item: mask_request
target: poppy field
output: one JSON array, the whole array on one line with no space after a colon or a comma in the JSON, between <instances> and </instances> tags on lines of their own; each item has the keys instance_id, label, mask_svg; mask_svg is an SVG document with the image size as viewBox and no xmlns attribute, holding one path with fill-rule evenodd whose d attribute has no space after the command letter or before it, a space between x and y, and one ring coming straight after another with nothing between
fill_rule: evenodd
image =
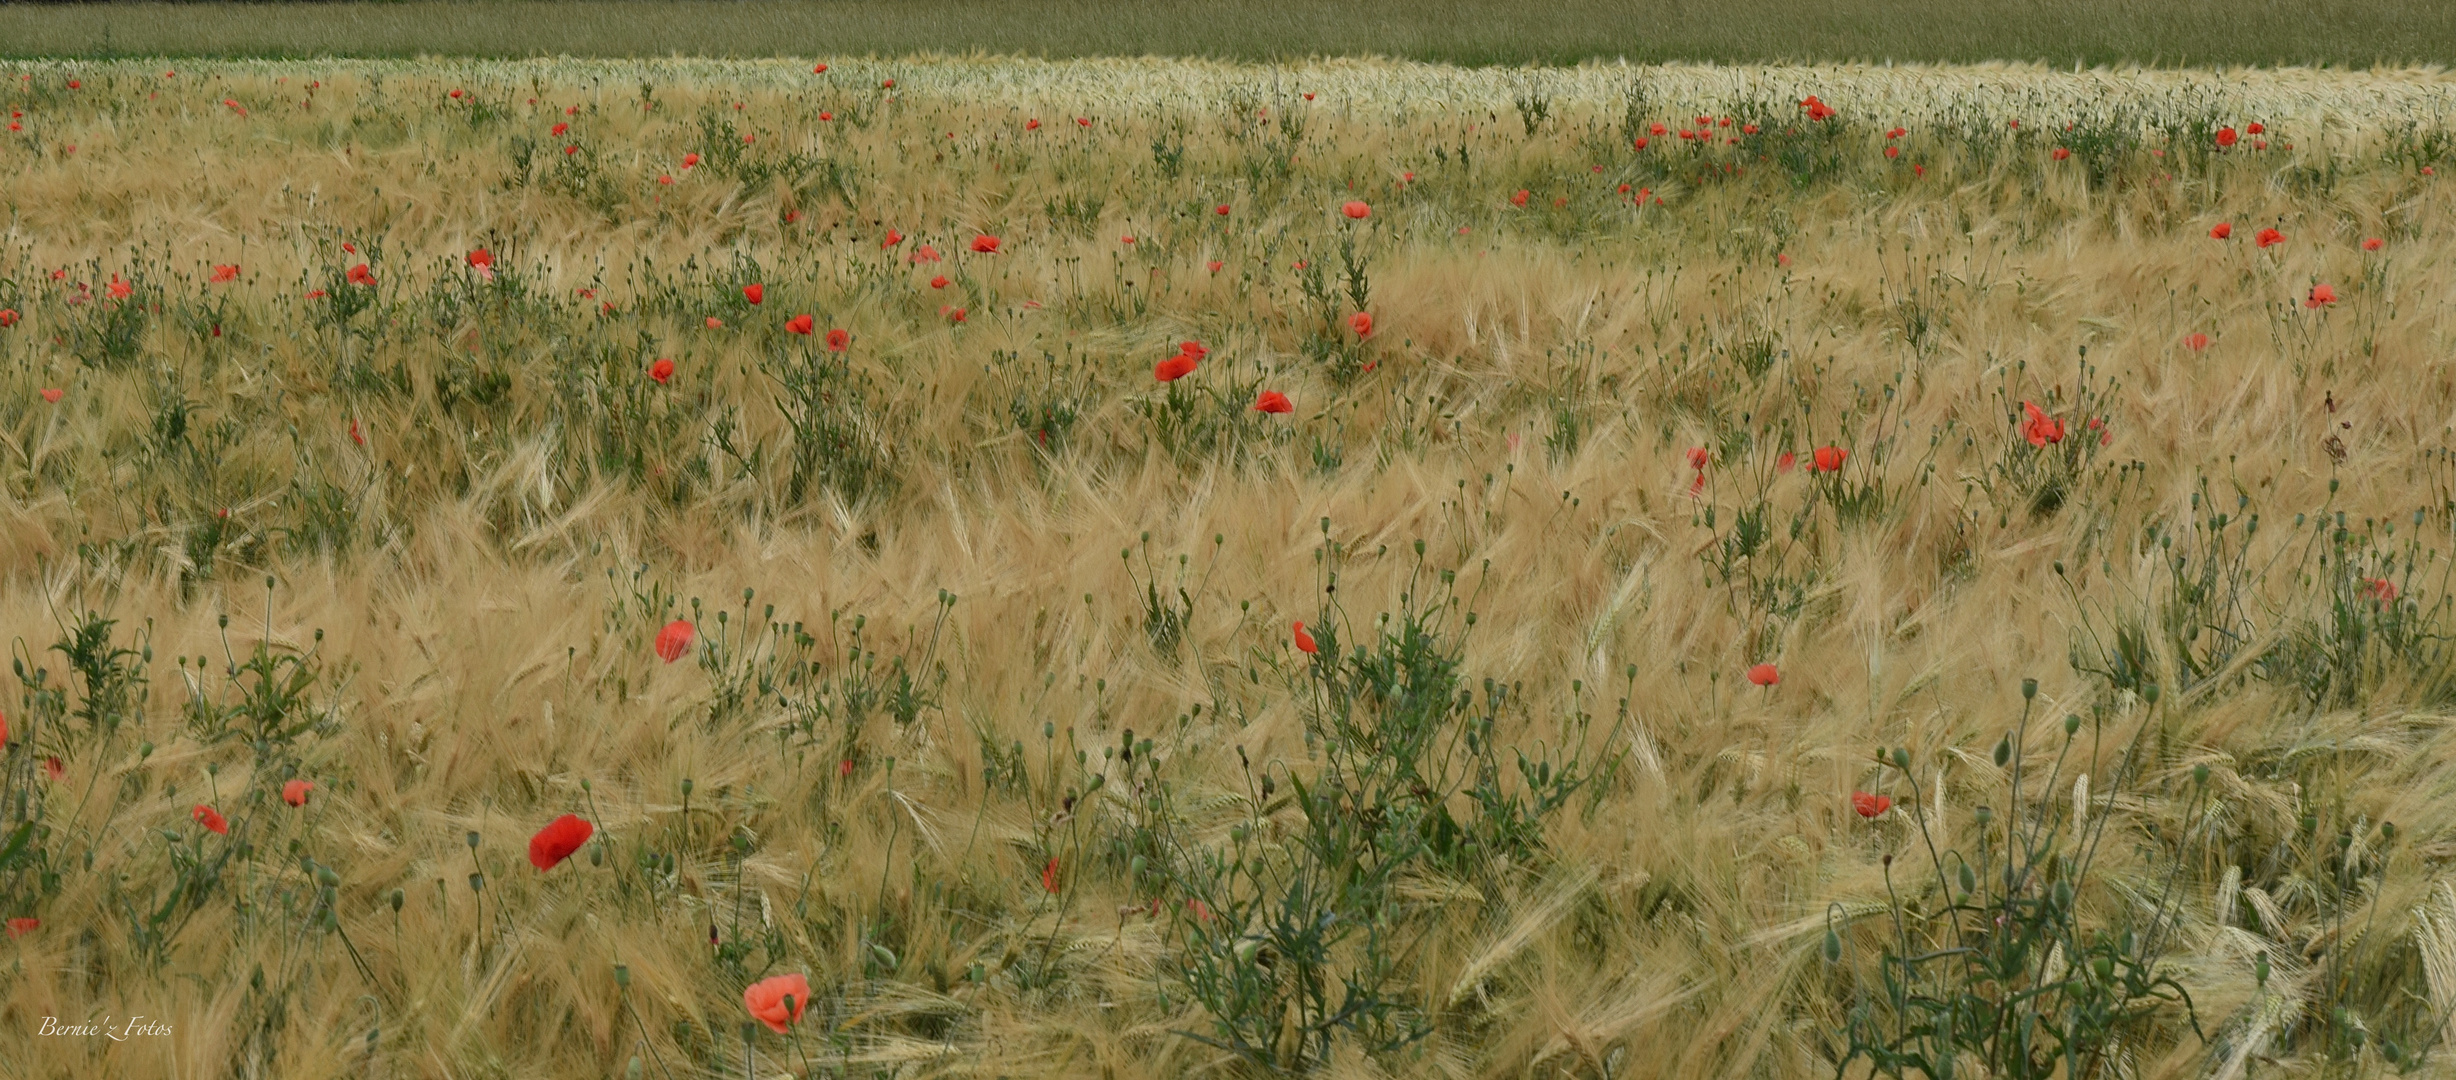
<instances>
[{"instance_id":1,"label":"poppy field","mask_svg":"<svg viewBox=\"0 0 2456 1080\"><path fill-rule=\"evenodd\" d=\"M2431 71L1632 66L1469 70L1407 63L845 58L762 61L31 62L0 65L0 619L12 656L0 702L0 1058L10 1076L469 1077L2186 1077L2446 1075L2456 1010L2456 322L2448 312L2456 79Z\"/></svg>"}]
</instances>

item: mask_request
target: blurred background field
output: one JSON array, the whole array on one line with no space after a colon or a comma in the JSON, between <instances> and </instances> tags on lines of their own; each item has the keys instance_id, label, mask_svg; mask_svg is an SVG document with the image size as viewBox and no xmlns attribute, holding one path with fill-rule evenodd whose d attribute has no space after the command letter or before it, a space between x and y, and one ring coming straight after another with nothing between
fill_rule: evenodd
<instances>
[{"instance_id":1,"label":"blurred background field","mask_svg":"<svg viewBox=\"0 0 2456 1080\"><path fill-rule=\"evenodd\" d=\"M1832 4L1771 0L1407 0L1099 3L1082 0L812 0L549 2L412 2L397 3L132 3L0 5L0 56L587 56L596 57L964 54L975 51L1057 58L1156 55L1253 62L1321 56L1372 56L1471 65L1570 64L1588 60L1758 62L2036 62L2052 66L2423 65L2456 62L2456 8L2429 0L2172 0L2150 3L2133 0L1841 0Z\"/></svg>"}]
</instances>

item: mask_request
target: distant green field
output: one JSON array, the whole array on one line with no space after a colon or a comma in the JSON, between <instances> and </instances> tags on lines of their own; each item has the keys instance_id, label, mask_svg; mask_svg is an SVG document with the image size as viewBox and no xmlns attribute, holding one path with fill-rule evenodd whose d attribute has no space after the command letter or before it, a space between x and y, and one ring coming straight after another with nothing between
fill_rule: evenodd
<instances>
[{"instance_id":1,"label":"distant green field","mask_svg":"<svg viewBox=\"0 0 2456 1080\"><path fill-rule=\"evenodd\" d=\"M1744 62L1861 60L1919 62L2027 61L2168 66L2445 64L2456 60L2456 5L2428 0L2316 0L2306 3L2224 0L2067 0L1956 2L1949 0L1718 0L1406 0L1102 3L1079 0L847 0L719 2L644 0L637 2L432 2L357 4L124 4L0 7L0 56L555 56L627 57L673 55L751 56L983 51L1048 56L1153 55L1262 60L1313 55L1376 55L1465 64L1569 63L1596 58Z\"/></svg>"}]
</instances>

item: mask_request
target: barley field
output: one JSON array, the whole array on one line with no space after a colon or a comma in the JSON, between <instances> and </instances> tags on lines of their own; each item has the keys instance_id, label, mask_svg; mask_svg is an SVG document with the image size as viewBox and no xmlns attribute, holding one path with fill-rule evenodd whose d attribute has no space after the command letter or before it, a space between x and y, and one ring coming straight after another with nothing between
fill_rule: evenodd
<instances>
[{"instance_id":1,"label":"barley field","mask_svg":"<svg viewBox=\"0 0 2456 1080\"><path fill-rule=\"evenodd\" d=\"M1380 60L1286 63L929 57L895 59L0 63L10 125L0 159L0 627L11 647L0 807L0 1071L12 1077L1844 1077L2203 1078L2447 1075L2456 998L2456 318L2450 318L2455 79L2440 71L1644 66L1472 70Z\"/></svg>"}]
</instances>

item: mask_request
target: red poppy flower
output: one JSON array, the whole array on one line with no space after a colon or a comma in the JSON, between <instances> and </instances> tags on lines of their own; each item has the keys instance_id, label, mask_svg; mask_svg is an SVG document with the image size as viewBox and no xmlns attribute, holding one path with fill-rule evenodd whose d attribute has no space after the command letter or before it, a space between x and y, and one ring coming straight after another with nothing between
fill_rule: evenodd
<instances>
[{"instance_id":1,"label":"red poppy flower","mask_svg":"<svg viewBox=\"0 0 2456 1080\"><path fill-rule=\"evenodd\" d=\"M1180 353L1198 361L1207 357L1209 351L1206 346L1197 341L1189 341L1180 342Z\"/></svg>"},{"instance_id":2,"label":"red poppy flower","mask_svg":"<svg viewBox=\"0 0 2456 1080\"><path fill-rule=\"evenodd\" d=\"M2306 307L2315 309L2335 304L2337 296L2331 285L2323 283L2314 285L2311 289L2306 299Z\"/></svg>"},{"instance_id":3,"label":"red poppy flower","mask_svg":"<svg viewBox=\"0 0 2456 1080\"><path fill-rule=\"evenodd\" d=\"M2252 122L2247 125L2245 130L2248 134L2255 135L2259 135L2264 134L2266 129L2262 123L2258 122Z\"/></svg>"},{"instance_id":4,"label":"red poppy flower","mask_svg":"<svg viewBox=\"0 0 2456 1080\"><path fill-rule=\"evenodd\" d=\"M1861 817L1871 819L1887 812L1892 804L1892 800L1886 796L1853 791L1851 800L1854 811Z\"/></svg>"},{"instance_id":5,"label":"red poppy flower","mask_svg":"<svg viewBox=\"0 0 2456 1080\"><path fill-rule=\"evenodd\" d=\"M665 185L670 186L675 182L673 177L669 174L661 174L658 178L657 182L661 185Z\"/></svg>"},{"instance_id":6,"label":"red poppy flower","mask_svg":"<svg viewBox=\"0 0 2456 1080\"><path fill-rule=\"evenodd\" d=\"M826 345L829 350L839 352L843 351L848 347L850 338L849 332L841 328L834 328L829 330L825 337Z\"/></svg>"},{"instance_id":7,"label":"red poppy flower","mask_svg":"<svg viewBox=\"0 0 2456 1080\"><path fill-rule=\"evenodd\" d=\"M7 920L6 924L8 932L11 938L18 938L39 928L40 920L34 917L16 917Z\"/></svg>"},{"instance_id":8,"label":"red poppy flower","mask_svg":"<svg viewBox=\"0 0 2456 1080\"><path fill-rule=\"evenodd\" d=\"M1228 216L1231 212L1231 206L1228 204L1219 204L1215 209L1215 213L1219 216Z\"/></svg>"},{"instance_id":9,"label":"red poppy flower","mask_svg":"<svg viewBox=\"0 0 2456 1080\"><path fill-rule=\"evenodd\" d=\"M2063 161L2069 159L2070 155L2069 149L2061 146L2054 148L2051 154L2052 159L2056 161Z\"/></svg>"},{"instance_id":10,"label":"red poppy flower","mask_svg":"<svg viewBox=\"0 0 2456 1080\"><path fill-rule=\"evenodd\" d=\"M2386 578L2367 578L2362 579L2366 587L2364 592L2367 597L2375 602L2387 602L2395 600L2399 594L2396 585Z\"/></svg>"},{"instance_id":11,"label":"red poppy flower","mask_svg":"<svg viewBox=\"0 0 2456 1080\"><path fill-rule=\"evenodd\" d=\"M957 307L942 308L942 314L946 316L951 323L962 323L967 321L967 314L964 308Z\"/></svg>"},{"instance_id":12,"label":"red poppy flower","mask_svg":"<svg viewBox=\"0 0 2456 1080\"><path fill-rule=\"evenodd\" d=\"M1771 686L1779 683L1779 676L1775 665L1771 663L1761 663L1750 668L1746 674L1748 681L1757 686Z\"/></svg>"},{"instance_id":13,"label":"red poppy flower","mask_svg":"<svg viewBox=\"0 0 2456 1080\"><path fill-rule=\"evenodd\" d=\"M213 269L210 279L213 283L224 283L234 280L239 275L240 269L237 265L216 265Z\"/></svg>"},{"instance_id":14,"label":"red poppy flower","mask_svg":"<svg viewBox=\"0 0 2456 1080\"><path fill-rule=\"evenodd\" d=\"M687 170L695 167L700 162L700 155L694 152L686 154L683 160L683 168Z\"/></svg>"},{"instance_id":15,"label":"red poppy flower","mask_svg":"<svg viewBox=\"0 0 2456 1080\"><path fill-rule=\"evenodd\" d=\"M908 260L913 263L926 262L939 262L942 256L934 247L927 245L921 245Z\"/></svg>"},{"instance_id":16,"label":"red poppy flower","mask_svg":"<svg viewBox=\"0 0 2456 1080\"><path fill-rule=\"evenodd\" d=\"M705 318L705 324L706 328L712 330L719 329L724 325L718 317L710 316Z\"/></svg>"},{"instance_id":17,"label":"red poppy flower","mask_svg":"<svg viewBox=\"0 0 2456 1080\"><path fill-rule=\"evenodd\" d=\"M346 278L350 283L365 286L372 286L377 283L367 264L361 263L352 267Z\"/></svg>"},{"instance_id":18,"label":"red poppy flower","mask_svg":"<svg viewBox=\"0 0 2456 1080\"><path fill-rule=\"evenodd\" d=\"M2031 402L2024 401L2022 405L2028 417L2023 427L2023 434L2033 446L2042 447L2052 443L2059 443L2064 435L2064 424L2060 418L2050 418Z\"/></svg>"},{"instance_id":19,"label":"red poppy flower","mask_svg":"<svg viewBox=\"0 0 2456 1080\"><path fill-rule=\"evenodd\" d=\"M695 633L695 626L687 620L676 620L661 628L654 642L654 651L663 661L670 663L679 659L689 647Z\"/></svg>"},{"instance_id":20,"label":"red poppy flower","mask_svg":"<svg viewBox=\"0 0 2456 1080\"><path fill-rule=\"evenodd\" d=\"M828 69L828 64L821 63L814 66L813 71L814 74L820 74L825 73Z\"/></svg>"},{"instance_id":21,"label":"red poppy flower","mask_svg":"<svg viewBox=\"0 0 2456 1080\"><path fill-rule=\"evenodd\" d=\"M463 91L457 88L450 91L448 95L451 98L457 100L463 96Z\"/></svg>"},{"instance_id":22,"label":"red poppy flower","mask_svg":"<svg viewBox=\"0 0 2456 1080\"><path fill-rule=\"evenodd\" d=\"M574 814L566 814L545 825L532 838L529 845L529 860L540 872L549 871L576 852L590 839L594 832L592 824Z\"/></svg>"},{"instance_id":23,"label":"red poppy flower","mask_svg":"<svg viewBox=\"0 0 2456 1080\"><path fill-rule=\"evenodd\" d=\"M1078 117L1076 121L1080 127L1088 128L1092 122L1089 118Z\"/></svg>"},{"instance_id":24,"label":"red poppy flower","mask_svg":"<svg viewBox=\"0 0 2456 1080\"><path fill-rule=\"evenodd\" d=\"M1369 336L1373 329L1373 318L1369 313L1359 312L1349 316L1349 327L1360 339Z\"/></svg>"},{"instance_id":25,"label":"red poppy flower","mask_svg":"<svg viewBox=\"0 0 2456 1080\"><path fill-rule=\"evenodd\" d=\"M1318 645L1314 638L1306 631L1302 621L1295 621L1293 625L1293 638L1296 648L1300 651L1309 655L1318 655Z\"/></svg>"},{"instance_id":26,"label":"red poppy flower","mask_svg":"<svg viewBox=\"0 0 2456 1080\"><path fill-rule=\"evenodd\" d=\"M293 807L302 807L306 804L309 791L315 786L312 782L302 779L292 779L284 784L281 793L283 801Z\"/></svg>"},{"instance_id":27,"label":"red poppy flower","mask_svg":"<svg viewBox=\"0 0 2456 1080\"><path fill-rule=\"evenodd\" d=\"M2274 228L2264 228L2255 236L2255 241L2258 247L2264 249L2270 246L2284 242L2285 236L2278 230Z\"/></svg>"},{"instance_id":28,"label":"red poppy flower","mask_svg":"<svg viewBox=\"0 0 2456 1080\"><path fill-rule=\"evenodd\" d=\"M813 316L806 314L800 314L788 320L786 327L789 332L805 336L813 333L815 324Z\"/></svg>"},{"instance_id":29,"label":"red poppy flower","mask_svg":"<svg viewBox=\"0 0 2456 1080\"><path fill-rule=\"evenodd\" d=\"M2197 332L2186 336L2183 340L2185 347L2195 352L2204 350L2209 342L2208 336L2204 333Z\"/></svg>"},{"instance_id":30,"label":"red poppy flower","mask_svg":"<svg viewBox=\"0 0 2456 1080\"><path fill-rule=\"evenodd\" d=\"M1634 150L1643 151L1648 147L1650 140L1646 137L1638 137L1634 139L1633 146Z\"/></svg>"},{"instance_id":31,"label":"red poppy flower","mask_svg":"<svg viewBox=\"0 0 2456 1080\"><path fill-rule=\"evenodd\" d=\"M567 156L576 155L578 148L576 144L566 145L563 151Z\"/></svg>"},{"instance_id":32,"label":"red poppy flower","mask_svg":"<svg viewBox=\"0 0 2456 1080\"><path fill-rule=\"evenodd\" d=\"M1525 189L1519 189L1511 196L1509 201L1514 205L1521 207L1525 206L1529 198L1530 192Z\"/></svg>"},{"instance_id":33,"label":"red poppy flower","mask_svg":"<svg viewBox=\"0 0 2456 1080\"><path fill-rule=\"evenodd\" d=\"M1785 472L1790 471L1795 465L1795 454L1790 451L1785 451L1776 458L1776 464L1778 471Z\"/></svg>"},{"instance_id":34,"label":"red poppy flower","mask_svg":"<svg viewBox=\"0 0 2456 1080\"><path fill-rule=\"evenodd\" d=\"M0 328L7 328L15 326L20 321L20 315L15 309L0 309Z\"/></svg>"},{"instance_id":35,"label":"red poppy flower","mask_svg":"<svg viewBox=\"0 0 2456 1080\"><path fill-rule=\"evenodd\" d=\"M1820 472L1834 472L1840 469L1848 451L1832 446L1816 448L1813 455L1812 470Z\"/></svg>"},{"instance_id":36,"label":"red poppy flower","mask_svg":"<svg viewBox=\"0 0 2456 1080\"><path fill-rule=\"evenodd\" d=\"M57 782L65 778L65 766L61 759L56 756L47 756L43 766L46 777L53 782Z\"/></svg>"},{"instance_id":37,"label":"red poppy flower","mask_svg":"<svg viewBox=\"0 0 2456 1080\"><path fill-rule=\"evenodd\" d=\"M1261 393L1254 407L1255 411L1273 414L1283 414L1292 412L1292 404L1285 394L1277 391L1266 391Z\"/></svg>"},{"instance_id":38,"label":"red poppy flower","mask_svg":"<svg viewBox=\"0 0 2456 1080\"><path fill-rule=\"evenodd\" d=\"M1040 121L1036 118L1032 118L1027 120L1025 127L1026 131L1036 130L1041 126Z\"/></svg>"},{"instance_id":39,"label":"red poppy flower","mask_svg":"<svg viewBox=\"0 0 2456 1080\"><path fill-rule=\"evenodd\" d=\"M881 248L891 248L901 243L904 238L901 233L891 228L887 233L881 244Z\"/></svg>"},{"instance_id":40,"label":"red poppy flower","mask_svg":"<svg viewBox=\"0 0 2456 1080\"><path fill-rule=\"evenodd\" d=\"M752 283L742 287L742 293L747 302L755 306L761 304L764 298L764 289L761 283Z\"/></svg>"},{"instance_id":41,"label":"red poppy flower","mask_svg":"<svg viewBox=\"0 0 2456 1080\"><path fill-rule=\"evenodd\" d=\"M1209 273L1214 274L1218 273L1224 265L1223 261L1214 260L1207 263L1207 269Z\"/></svg>"},{"instance_id":42,"label":"red poppy flower","mask_svg":"<svg viewBox=\"0 0 2456 1080\"><path fill-rule=\"evenodd\" d=\"M131 282L123 281L115 273L113 279L107 287L108 294L114 299L124 299L132 295L133 287Z\"/></svg>"},{"instance_id":43,"label":"red poppy flower","mask_svg":"<svg viewBox=\"0 0 2456 1080\"><path fill-rule=\"evenodd\" d=\"M753 984L744 990L743 1001L750 1016L778 1034L784 1034L805 1010L811 994L806 975L796 973L771 977Z\"/></svg>"},{"instance_id":44,"label":"red poppy flower","mask_svg":"<svg viewBox=\"0 0 2456 1080\"><path fill-rule=\"evenodd\" d=\"M2379 238L2373 237L2364 239L2361 245L2364 251L2375 252L2381 250L2384 246L2384 241Z\"/></svg>"},{"instance_id":45,"label":"red poppy flower","mask_svg":"<svg viewBox=\"0 0 2456 1080\"><path fill-rule=\"evenodd\" d=\"M971 241L970 250L976 253L997 253L1001 242L997 237L988 235L978 235Z\"/></svg>"},{"instance_id":46,"label":"red poppy flower","mask_svg":"<svg viewBox=\"0 0 2456 1080\"><path fill-rule=\"evenodd\" d=\"M1195 370L1198 362L1197 358L1191 355L1182 353L1156 364L1153 372L1157 381L1170 382L1183 377Z\"/></svg>"},{"instance_id":47,"label":"red poppy flower","mask_svg":"<svg viewBox=\"0 0 2456 1080\"><path fill-rule=\"evenodd\" d=\"M2221 240L2229 239L2231 235L2231 224L2221 222L2209 229L2209 235L2213 238Z\"/></svg>"},{"instance_id":48,"label":"red poppy flower","mask_svg":"<svg viewBox=\"0 0 2456 1080\"><path fill-rule=\"evenodd\" d=\"M1041 878L1045 890L1054 894L1060 890L1060 881L1059 877L1060 863L1056 856L1051 856L1044 867Z\"/></svg>"},{"instance_id":49,"label":"red poppy flower","mask_svg":"<svg viewBox=\"0 0 2456 1080\"><path fill-rule=\"evenodd\" d=\"M1364 219L1370 216L1371 208L1367 203L1360 201L1347 201L1342 208L1343 215L1351 219Z\"/></svg>"},{"instance_id":50,"label":"red poppy flower","mask_svg":"<svg viewBox=\"0 0 2456 1080\"><path fill-rule=\"evenodd\" d=\"M948 283L948 279L942 275L932 277L928 284L933 289L943 289Z\"/></svg>"},{"instance_id":51,"label":"red poppy flower","mask_svg":"<svg viewBox=\"0 0 2456 1080\"><path fill-rule=\"evenodd\" d=\"M205 828L217 834L228 835L228 825L226 819L211 807L204 804L197 804L192 810L191 815L194 820Z\"/></svg>"},{"instance_id":52,"label":"red poppy flower","mask_svg":"<svg viewBox=\"0 0 2456 1080\"><path fill-rule=\"evenodd\" d=\"M567 132L569 125L567 122L559 122L550 129L550 136L559 137L563 135Z\"/></svg>"},{"instance_id":53,"label":"red poppy flower","mask_svg":"<svg viewBox=\"0 0 2456 1080\"><path fill-rule=\"evenodd\" d=\"M832 112L822 111L819 115L819 119L823 122L831 122L834 118Z\"/></svg>"},{"instance_id":54,"label":"red poppy flower","mask_svg":"<svg viewBox=\"0 0 2456 1080\"><path fill-rule=\"evenodd\" d=\"M2216 145L2222 149L2231 147L2237 143L2239 137L2237 132L2232 126L2220 128L2216 133L2215 138Z\"/></svg>"},{"instance_id":55,"label":"red poppy flower","mask_svg":"<svg viewBox=\"0 0 2456 1080\"><path fill-rule=\"evenodd\" d=\"M675 362L668 358L659 358L648 368L648 374L650 378L661 385L668 383L675 372Z\"/></svg>"},{"instance_id":56,"label":"red poppy flower","mask_svg":"<svg viewBox=\"0 0 2456 1080\"><path fill-rule=\"evenodd\" d=\"M853 759L848 758L840 760L839 771L840 778L844 778L848 777L853 773L854 765Z\"/></svg>"},{"instance_id":57,"label":"red poppy flower","mask_svg":"<svg viewBox=\"0 0 2456 1080\"><path fill-rule=\"evenodd\" d=\"M1702 470L1706 468L1709 461L1709 453L1705 447L1692 447L1686 453L1687 460L1691 467L1697 470Z\"/></svg>"},{"instance_id":58,"label":"red poppy flower","mask_svg":"<svg viewBox=\"0 0 2456 1080\"><path fill-rule=\"evenodd\" d=\"M473 250L466 255L467 264L473 267L492 267L495 261L494 256L486 249L482 247Z\"/></svg>"},{"instance_id":59,"label":"red poppy flower","mask_svg":"<svg viewBox=\"0 0 2456 1080\"><path fill-rule=\"evenodd\" d=\"M353 419L349 421L348 432L354 443L362 447L367 443L361 430L359 420Z\"/></svg>"}]
</instances>

